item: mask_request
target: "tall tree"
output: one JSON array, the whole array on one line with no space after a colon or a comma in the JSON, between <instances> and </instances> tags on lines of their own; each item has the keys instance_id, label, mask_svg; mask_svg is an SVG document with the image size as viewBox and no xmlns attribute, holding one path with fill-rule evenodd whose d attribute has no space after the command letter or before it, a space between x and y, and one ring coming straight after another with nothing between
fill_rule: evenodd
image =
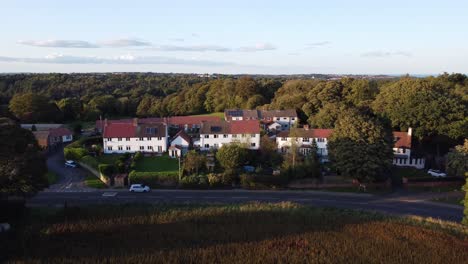
<instances>
[{"instance_id":1,"label":"tall tree","mask_svg":"<svg viewBox=\"0 0 468 264\"><path fill-rule=\"evenodd\" d=\"M362 182L369 182L383 178L390 169L393 156L392 145L393 147L393 139L391 130L388 126L384 126L377 118L361 113L357 110L349 110L341 115L337 122L328 144L330 158L334 163L337 169L342 175L357 179Z\"/></svg>"},{"instance_id":2,"label":"tall tree","mask_svg":"<svg viewBox=\"0 0 468 264\"><path fill-rule=\"evenodd\" d=\"M22 194L33 193L47 186L47 180L45 176L47 170L44 157L40 154L38 144L31 131L21 128L11 120L6 118L0 118L0 193L7 195L16 194Z\"/></svg>"},{"instance_id":3,"label":"tall tree","mask_svg":"<svg viewBox=\"0 0 468 264\"><path fill-rule=\"evenodd\" d=\"M224 145L218 150L216 154L216 158L220 164L225 170L226 173L233 175L240 166L244 163L246 155L247 150L238 144L227 144L229 145Z\"/></svg>"}]
</instances>

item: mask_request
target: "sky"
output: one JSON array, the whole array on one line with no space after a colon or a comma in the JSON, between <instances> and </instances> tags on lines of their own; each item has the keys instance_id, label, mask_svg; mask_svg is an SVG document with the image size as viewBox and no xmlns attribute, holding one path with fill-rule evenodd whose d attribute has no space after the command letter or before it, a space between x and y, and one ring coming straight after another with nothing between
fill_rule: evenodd
<instances>
[{"instance_id":1,"label":"sky","mask_svg":"<svg viewBox=\"0 0 468 264\"><path fill-rule=\"evenodd\" d=\"M305 74L310 73L343 74L437 74L445 72L468 73L468 0L425 1L374 1L340 1L336 0L318 1L275 1L245 0L227 1L194 1L92 0L69 1L35 0L0 0L2 12L0 51L0 72L169 72L192 73L259 74Z\"/></svg>"}]
</instances>

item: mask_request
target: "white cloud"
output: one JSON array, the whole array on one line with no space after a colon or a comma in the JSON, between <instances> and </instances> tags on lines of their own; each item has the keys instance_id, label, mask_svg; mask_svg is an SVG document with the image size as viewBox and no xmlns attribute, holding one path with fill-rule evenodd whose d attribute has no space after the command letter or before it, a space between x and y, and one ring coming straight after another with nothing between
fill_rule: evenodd
<instances>
[{"instance_id":1,"label":"white cloud","mask_svg":"<svg viewBox=\"0 0 468 264\"><path fill-rule=\"evenodd\" d=\"M360 55L363 57L373 58L377 58L392 57L397 56L410 57L413 55L409 52L403 51L369 51L371 52L367 52Z\"/></svg>"},{"instance_id":2,"label":"white cloud","mask_svg":"<svg viewBox=\"0 0 468 264\"><path fill-rule=\"evenodd\" d=\"M171 38L168 40L172 41L177 42L183 42L186 40L183 38Z\"/></svg>"},{"instance_id":3,"label":"white cloud","mask_svg":"<svg viewBox=\"0 0 468 264\"><path fill-rule=\"evenodd\" d=\"M332 43L329 41L321 41L319 42L314 42L306 44L307 48L312 48L324 46L330 45Z\"/></svg>"},{"instance_id":4,"label":"white cloud","mask_svg":"<svg viewBox=\"0 0 468 264\"><path fill-rule=\"evenodd\" d=\"M58 53L54 53L41 58L13 57L5 57L0 56L0 62L11 62L34 63L57 64L128 64L143 65L145 64L150 65L161 64L184 65L213 66L217 66L234 65L234 63L218 61L191 59L184 59L172 57L156 56L136 56L129 54L114 57L110 57L80 56L76 56L66 55Z\"/></svg>"},{"instance_id":5,"label":"white cloud","mask_svg":"<svg viewBox=\"0 0 468 264\"><path fill-rule=\"evenodd\" d=\"M128 38L123 38L125 39L119 39L104 41L98 43L102 45L102 46L111 47L131 47L145 46L149 46L153 45L149 42L141 40Z\"/></svg>"},{"instance_id":6,"label":"white cloud","mask_svg":"<svg viewBox=\"0 0 468 264\"><path fill-rule=\"evenodd\" d=\"M23 40L19 40L17 43L24 45L39 47L50 47L71 48L97 48L98 46L92 43L86 41L76 40Z\"/></svg>"},{"instance_id":7,"label":"white cloud","mask_svg":"<svg viewBox=\"0 0 468 264\"><path fill-rule=\"evenodd\" d=\"M263 51L274 50L278 49L273 45L268 43L259 43L254 46L244 46L239 48L238 51L245 52L250 52Z\"/></svg>"},{"instance_id":8,"label":"white cloud","mask_svg":"<svg viewBox=\"0 0 468 264\"><path fill-rule=\"evenodd\" d=\"M153 49L163 51L178 51L199 52L214 51L219 52L228 52L232 50L230 48L216 45L194 45L188 46L168 45L163 45L157 47L151 48Z\"/></svg>"}]
</instances>

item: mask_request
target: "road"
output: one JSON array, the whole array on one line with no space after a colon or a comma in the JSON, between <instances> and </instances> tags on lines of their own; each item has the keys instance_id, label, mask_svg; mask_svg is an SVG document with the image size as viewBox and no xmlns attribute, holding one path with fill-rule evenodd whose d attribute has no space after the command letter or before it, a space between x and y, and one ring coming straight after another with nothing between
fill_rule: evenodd
<instances>
[{"instance_id":1,"label":"road","mask_svg":"<svg viewBox=\"0 0 468 264\"><path fill-rule=\"evenodd\" d=\"M320 207L332 207L374 211L398 215L415 215L451 221L461 221L463 213L463 207L455 205L431 202L408 196L395 195L381 196L366 194L337 193L314 191L257 191L235 190L153 190L148 193L129 193L125 189L116 190L75 192L42 192L28 201L28 206L45 206L58 207L63 206L65 202L69 205L106 204L147 203L151 204L162 203L212 203L219 204L240 203L256 201L267 202L280 202L285 201Z\"/></svg>"},{"instance_id":2,"label":"road","mask_svg":"<svg viewBox=\"0 0 468 264\"><path fill-rule=\"evenodd\" d=\"M57 183L50 186L44 191L49 192L58 192L63 191L80 192L94 190L85 186L84 180L87 174L86 170L79 168L73 168L65 167L64 163L65 161L63 153L63 148L55 152L49 156L47 160L47 164L48 170L56 173L59 179Z\"/></svg>"}]
</instances>

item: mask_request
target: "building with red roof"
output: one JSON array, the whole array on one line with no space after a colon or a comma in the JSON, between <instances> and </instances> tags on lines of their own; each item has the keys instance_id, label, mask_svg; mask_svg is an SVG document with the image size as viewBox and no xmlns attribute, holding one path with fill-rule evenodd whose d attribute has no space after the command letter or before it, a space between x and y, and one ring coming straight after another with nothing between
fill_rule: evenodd
<instances>
[{"instance_id":1,"label":"building with red roof","mask_svg":"<svg viewBox=\"0 0 468 264\"><path fill-rule=\"evenodd\" d=\"M259 149L260 143L260 124L258 120L242 120L229 122L218 120L220 121L202 122L200 130L200 140L198 144L201 150L217 149L227 144L236 143L240 143L250 149Z\"/></svg>"}]
</instances>

